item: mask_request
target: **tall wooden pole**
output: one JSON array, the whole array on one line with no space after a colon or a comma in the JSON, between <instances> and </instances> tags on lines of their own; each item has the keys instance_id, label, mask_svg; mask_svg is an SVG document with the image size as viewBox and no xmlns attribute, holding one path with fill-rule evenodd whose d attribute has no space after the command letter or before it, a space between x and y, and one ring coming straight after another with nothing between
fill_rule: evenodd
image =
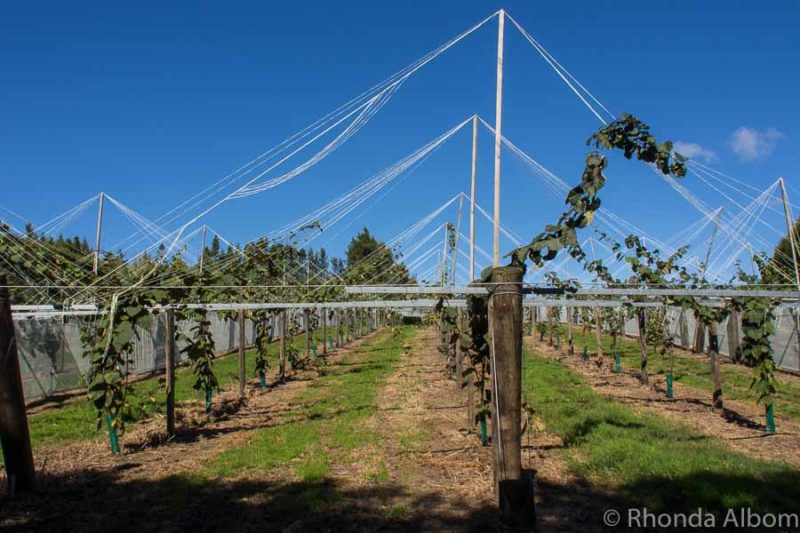
<instances>
[{"instance_id":1,"label":"tall wooden pole","mask_svg":"<svg viewBox=\"0 0 800 533\"><path fill-rule=\"evenodd\" d=\"M475 264L475 214L476 180L477 149L478 119L477 115L473 116L472 149L471 176L470 201L470 239L469 262L469 282L475 281L475 274L474 270Z\"/></svg>"},{"instance_id":2,"label":"tall wooden pole","mask_svg":"<svg viewBox=\"0 0 800 533\"><path fill-rule=\"evenodd\" d=\"M14 326L10 303L10 297L5 276L0 276L0 443L3 452L9 495L18 492L29 492L35 489L36 480L20 370Z\"/></svg>"},{"instance_id":3,"label":"tall wooden pole","mask_svg":"<svg viewBox=\"0 0 800 533\"><path fill-rule=\"evenodd\" d=\"M243 401L245 397L246 373L246 344L245 321L244 310L240 309L238 312L239 337L238 348L239 394L239 400Z\"/></svg>"},{"instance_id":4,"label":"tall wooden pole","mask_svg":"<svg viewBox=\"0 0 800 533\"><path fill-rule=\"evenodd\" d=\"M102 191L99 195L99 201L96 228L96 235L93 262L93 274L96 275L98 274L100 254L103 215L105 194Z\"/></svg>"},{"instance_id":5,"label":"tall wooden pole","mask_svg":"<svg viewBox=\"0 0 800 533\"><path fill-rule=\"evenodd\" d=\"M165 320L166 338L166 377L166 417L167 433L171 438L175 433L175 378L176 356L175 331L174 311L171 307L167 309Z\"/></svg>"},{"instance_id":6,"label":"tall wooden pole","mask_svg":"<svg viewBox=\"0 0 800 533\"><path fill-rule=\"evenodd\" d=\"M494 268L492 276L493 287L489 299L489 320L491 331L492 374L493 384L492 399L493 419L492 423L495 491L499 504L503 525L513 527L531 527L535 522L532 479L522 471L521 442L522 404L521 400L522 372L522 284L524 269L518 266Z\"/></svg>"},{"instance_id":7,"label":"tall wooden pole","mask_svg":"<svg viewBox=\"0 0 800 533\"><path fill-rule=\"evenodd\" d=\"M493 267L499 266L499 247L500 203L500 170L502 139L502 99L503 65L504 24L505 18L505 14L504 10L499 10L498 27L497 65L496 84L496 102L495 135L494 174L494 204L493 237Z\"/></svg>"}]
</instances>

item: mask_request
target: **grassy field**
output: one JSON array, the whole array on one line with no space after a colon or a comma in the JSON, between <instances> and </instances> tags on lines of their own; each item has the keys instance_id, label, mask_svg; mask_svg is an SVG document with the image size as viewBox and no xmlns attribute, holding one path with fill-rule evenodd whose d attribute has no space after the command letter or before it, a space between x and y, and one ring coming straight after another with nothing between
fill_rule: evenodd
<instances>
[{"instance_id":1,"label":"grassy field","mask_svg":"<svg viewBox=\"0 0 800 533\"><path fill-rule=\"evenodd\" d=\"M85 397L79 397L58 408L45 410L28 416L33 448L71 440L83 439L104 438L104 434L95 430L95 410ZM128 398L131 405L130 413L126 418L127 423L145 419L164 410L166 399L164 387L164 376L155 377L132 384L134 394ZM189 367L183 366L176 372L176 402L204 402L204 392L193 389L195 379ZM235 353L214 359L214 369L222 389L238 384L238 355ZM251 349L245 353L248 366L248 379L255 377L254 365L255 350ZM274 368L277 364L278 343L274 343L269 350L270 365ZM300 335L293 340L293 345L303 353L305 349L305 335ZM321 342L321 333L315 332L316 341Z\"/></svg>"},{"instance_id":2,"label":"grassy field","mask_svg":"<svg viewBox=\"0 0 800 533\"><path fill-rule=\"evenodd\" d=\"M314 381L300 397L289 422L262 431L244 447L227 450L206 466L205 474L217 477L232 477L252 469L267 469L290 463L295 474L304 481L317 481L327 476L330 463L338 456L346 456L352 451L377 440L377 435L362 423L377 411L375 395L399 358L403 345L413 333L414 327L404 327L395 334L385 329L372 341L356 349ZM385 475L385 468L376 464L375 475L378 480Z\"/></svg>"},{"instance_id":3,"label":"grassy field","mask_svg":"<svg viewBox=\"0 0 800 533\"><path fill-rule=\"evenodd\" d=\"M560 363L527 352L524 367L524 379L536 412L547 431L563 438L563 448L558 451L570 471L606 492L622 499L627 505L667 511L692 511L700 507L710 511L720 511L733 507L749 507L761 511L796 511L800 471L784 464L754 460L729 450L718 440L697 434L685 426L651 415L639 413L629 407L604 398L594 392L584 378Z\"/></svg>"},{"instance_id":4,"label":"grassy field","mask_svg":"<svg viewBox=\"0 0 800 533\"><path fill-rule=\"evenodd\" d=\"M708 359L705 355L689 354L681 350L675 350L674 355L673 379L677 383L700 390L707 391L711 396L712 384ZM723 379L723 394L725 398L755 402L758 395L749 389L752 378L751 369L742 365L724 364L721 368ZM775 399L775 413L778 418L787 417L800 422L800 386L783 379L777 374L778 390ZM640 352L638 341L626 338L618 345L623 369L640 370ZM650 375L666 375L670 367L670 358L654 355L650 349L648 361ZM584 336L578 326L572 329L576 353L580 353L584 344ZM593 329L585 338L590 353L596 352L596 339ZM605 356L611 357L611 336L603 335L602 342ZM563 345L565 345L566 325L559 325Z\"/></svg>"},{"instance_id":5,"label":"grassy field","mask_svg":"<svg viewBox=\"0 0 800 533\"><path fill-rule=\"evenodd\" d=\"M378 443L380 439L368 422L376 412L376 395L401 355L404 345L414 334L416 327L403 327L395 332L386 328L331 366L302 393L286 422L260 431L243 446L227 449L208 462L200 470L170 479L176 490L186 493L176 501L188 500L191 493L201 487L219 485L227 480L247 478L250 472L258 475L270 470L288 468L296 479L281 477L287 481L285 486L271 487L264 492L271 515L302 517L310 523L315 522L314 513L322 513L340 502L341 496L327 483L332 463L352 461L351 453L362 452L365 446ZM359 464L366 474L366 481L384 482L388 476L386 466L380 463L369 464L370 454L359 453ZM303 524L297 522L292 526L302 530Z\"/></svg>"}]
</instances>

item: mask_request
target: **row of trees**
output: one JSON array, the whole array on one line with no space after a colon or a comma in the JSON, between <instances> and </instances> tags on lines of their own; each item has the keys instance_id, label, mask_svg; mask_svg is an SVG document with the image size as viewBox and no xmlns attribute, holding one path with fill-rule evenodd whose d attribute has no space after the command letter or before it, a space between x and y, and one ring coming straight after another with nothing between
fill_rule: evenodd
<instances>
[{"instance_id":1,"label":"row of trees","mask_svg":"<svg viewBox=\"0 0 800 533\"><path fill-rule=\"evenodd\" d=\"M173 306L175 321L190 319L194 325L188 334L173 330L174 340L182 343L196 377L195 387L209 395L219 387L213 368L215 352L208 312L204 309L181 307L185 303L310 302L346 298L341 285L360 283L406 283L412 279L398 255L364 229L353 238L346 251L346 260L329 257L324 249L303 249L295 242L269 242L263 239L223 250L216 237L203 252L203 263L188 264L179 252L165 258L163 246L156 257L145 255L127 263L121 253L104 253L96 278L91 271L91 253L79 239L52 238L38 235L30 229L25 235L18 235L5 225L0 228L0 274L5 274L12 289L12 303L60 303L66 301L93 301L103 304L105 313L96 320L83 322L84 354L90 363L86 378L90 399L96 408L98 429L106 422L111 432L122 428L129 390L125 372L140 331L149 329L154 319L151 309L156 306ZM262 375L267 366L266 345L272 333L266 326L272 313L257 310L246 313L257 325L257 369ZM300 329L299 323L290 319L286 333L290 336ZM289 359L298 359L289 346Z\"/></svg>"}]
</instances>

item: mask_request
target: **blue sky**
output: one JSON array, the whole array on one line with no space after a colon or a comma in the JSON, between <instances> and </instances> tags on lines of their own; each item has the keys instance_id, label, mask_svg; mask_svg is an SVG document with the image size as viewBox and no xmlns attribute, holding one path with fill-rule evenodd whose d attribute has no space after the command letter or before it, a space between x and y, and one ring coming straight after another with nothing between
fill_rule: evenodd
<instances>
[{"instance_id":1,"label":"blue sky","mask_svg":"<svg viewBox=\"0 0 800 533\"><path fill-rule=\"evenodd\" d=\"M785 175L791 194L800 199L800 157L794 147L800 131L797 25L800 21L800 5L795 2L617 1L578 2L143 2L17 3L5 7L0 23L0 179L3 185L0 205L38 224L103 190L151 220L303 127L502 7L530 32L613 112L630 111L651 124L656 135L686 143L697 159L760 189ZM318 165L281 187L221 206L203 219L232 241L245 242L312 211L475 113L494 122L496 24L494 20L419 71L403 85L390 102L349 142ZM578 181L585 150L583 141L599 124L519 34L507 24L504 100L504 135L570 184ZM352 229L367 224L381 239L391 237L458 192L468 190L470 135L465 129L414 172L336 238L321 238L335 254L341 253ZM665 241L702 215L644 167L613 159L603 205ZM509 154L503 153L503 221L527 238L560 213L561 207ZM492 143L486 130L480 132L478 202L490 209ZM134 230L121 215L109 213L104 244L108 247ZM724 203L713 190L689 176L683 183L712 207ZM93 214L88 212L65 227L63 232L93 234ZM479 225L481 245L491 250L489 225ZM767 230L765 240L778 238Z\"/></svg>"}]
</instances>

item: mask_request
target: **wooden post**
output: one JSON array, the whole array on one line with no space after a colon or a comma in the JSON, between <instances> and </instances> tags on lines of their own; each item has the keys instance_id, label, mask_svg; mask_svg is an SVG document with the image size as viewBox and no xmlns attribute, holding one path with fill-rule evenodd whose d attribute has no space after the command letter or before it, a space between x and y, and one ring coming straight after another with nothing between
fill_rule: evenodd
<instances>
[{"instance_id":1,"label":"wooden post","mask_svg":"<svg viewBox=\"0 0 800 533\"><path fill-rule=\"evenodd\" d=\"M493 266L498 268L500 254L499 247L500 203L500 180L501 158L502 136L501 132L502 128L502 97L503 75L503 57L505 12L501 9L499 13L498 24L497 64L496 81L496 106L495 129L494 179L494 206L493 229Z\"/></svg>"},{"instance_id":2,"label":"wooden post","mask_svg":"<svg viewBox=\"0 0 800 533\"><path fill-rule=\"evenodd\" d=\"M320 309L322 332L322 356L327 355L327 312L325 308Z\"/></svg>"},{"instance_id":3,"label":"wooden post","mask_svg":"<svg viewBox=\"0 0 800 533\"><path fill-rule=\"evenodd\" d=\"M647 324L646 311L640 308L637 312L639 335L639 340L641 355L641 376L640 378L643 384L649 385L648 366L647 342L646 340L646 330Z\"/></svg>"},{"instance_id":4,"label":"wooden post","mask_svg":"<svg viewBox=\"0 0 800 533\"><path fill-rule=\"evenodd\" d=\"M304 322L303 326L305 331L305 344L306 356L310 358L311 352L311 336L312 334L310 326L310 314L308 309L303 309L303 316Z\"/></svg>"},{"instance_id":5,"label":"wooden post","mask_svg":"<svg viewBox=\"0 0 800 533\"><path fill-rule=\"evenodd\" d=\"M710 367L713 386L712 400L714 409L723 409L722 378L720 370L720 363L718 341L716 323L712 321L707 325L709 338L709 351Z\"/></svg>"},{"instance_id":6,"label":"wooden post","mask_svg":"<svg viewBox=\"0 0 800 533\"><path fill-rule=\"evenodd\" d=\"M36 484L36 480L20 370L14 326L10 303L10 297L5 276L0 276L0 444L3 452L7 479L7 488L8 494L34 491Z\"/></svg>"},{"instance_id":7,"label":"wooden post","mask_svg":"<svg viewBox=\"0 0 800 533\"><path fill-rule=\"evenodd\" d=\"M510 527L532 527L535 522L535 515L531 474L522 471L521 453L522 315L522 281L524 269L518 265L494 268L492 276L493 285L489 300L489 320L491 332L492 365L495 388L492 392L493 424L492 423L495 491L499 504L503 525Z\"/></svg>"},{"instance_id":8,"label":"wooden post","mask_svg":"<svg viewBox=\"0 0 800 533\"><path fill-rule=\"evenodd\" d=\"M548 306L546 311L547 315L547 321L548 343L549 346L553 346L554 343L553 338L553 308Z\"/></svg>"},{"instance_id":9,"label":"wooden post","mask_svg":"<svg viewBox=\"0 0 800 533\"><path fill-rule=\"evenodd\" d=\"M456 380L457 390L461 389L463 381L463 377L462 360L463 356L461 342L460 333L456 341L455 351L456 367ZM457 308L456 326L459 332L463 329L462 324L462 312L461 308Z\"/></svg>"},{"instance_id":10,"label":"wooden post","mask_svg":"<svg viewBox=\"0 0 800 533\"><path fill-rule=\"evenodd\" d=\"M727 328L728 344L729 356L735 361L739 361L739 353L741 338L739 318L739 314L737 310L733 309L728 318Z\"/></svg>"},{"instance_id":11,"label":"wooden post","mask_svg":"<svg viewBox=\"0 0 800 533\"><path fill-rule=\"evenodd\" d=\"M166 417L167 433L170 438L175 435L175 378L176 356L175 331L174 309L170 307L167 309L165 318L166 340L165 350L166 362Z\"/></svg>"},{"instance_id":12,"label":"wooden post","mask_svg":"<svg viewBox=\"0 0 800 533\"><path fill-rule=\"evenodd\" d=\"M240 309L238 312L239 338L238 354L239 388L239 397L240 401L243 401L245 397L246 375L246 344L245 321L244 310Z\"/></svg>"},{"instance_id":13,"label":"wooden post","mask_svg":"<svg viewBox=\"0 0 800 533\"><path fill-rule=\"evenodd\" d=\"M573 355L574 353L573 330L573 309L567 306L567 326L568 348L568 354Z\"/></svg>"},{"instance_id":14,"label":"wooden post","mask_svg":"<svg viewBox=\"0 0 800 533\"><path fill-rule=\"evenodd\" d=\"M595 332L597 348L597 357L601 360L603 356L602 337L601 309L602 308L595 308Z\"/></svg>"},{"instance_id":15,"label":"wooden post","mask_svg":"<svg viewBox=\"0 0 800 533\"><path fill-rule=\"evenodd\" d=\"M279 378L282 382L286 377L286 356L287 358L286 349L287 323L287 312L285 309L280 311L280 339L279 362Z\"/></svg>"},{"instance_id":16,"label":"wooden post","mask_svg":"<svg viewBox=\"0 0 800 533\"><path fill-rule=\"evenodd\" d=\"M692 349L693 353L703 353L705 345L705 329L700 323L696 316L695 318L695 332L694 343Z\"/></svg>"},{"instance_id":17,"label":"wooden post","mask_svg":"<svg viewBox=\"0 0 800 533\"><path fill-rule=\"evenodd\" d=\"M341 311L339 310L334 311L335 329L335 347L338 348L341 346L342 333L341 316Z\"/></svg>"}]
</instances>

